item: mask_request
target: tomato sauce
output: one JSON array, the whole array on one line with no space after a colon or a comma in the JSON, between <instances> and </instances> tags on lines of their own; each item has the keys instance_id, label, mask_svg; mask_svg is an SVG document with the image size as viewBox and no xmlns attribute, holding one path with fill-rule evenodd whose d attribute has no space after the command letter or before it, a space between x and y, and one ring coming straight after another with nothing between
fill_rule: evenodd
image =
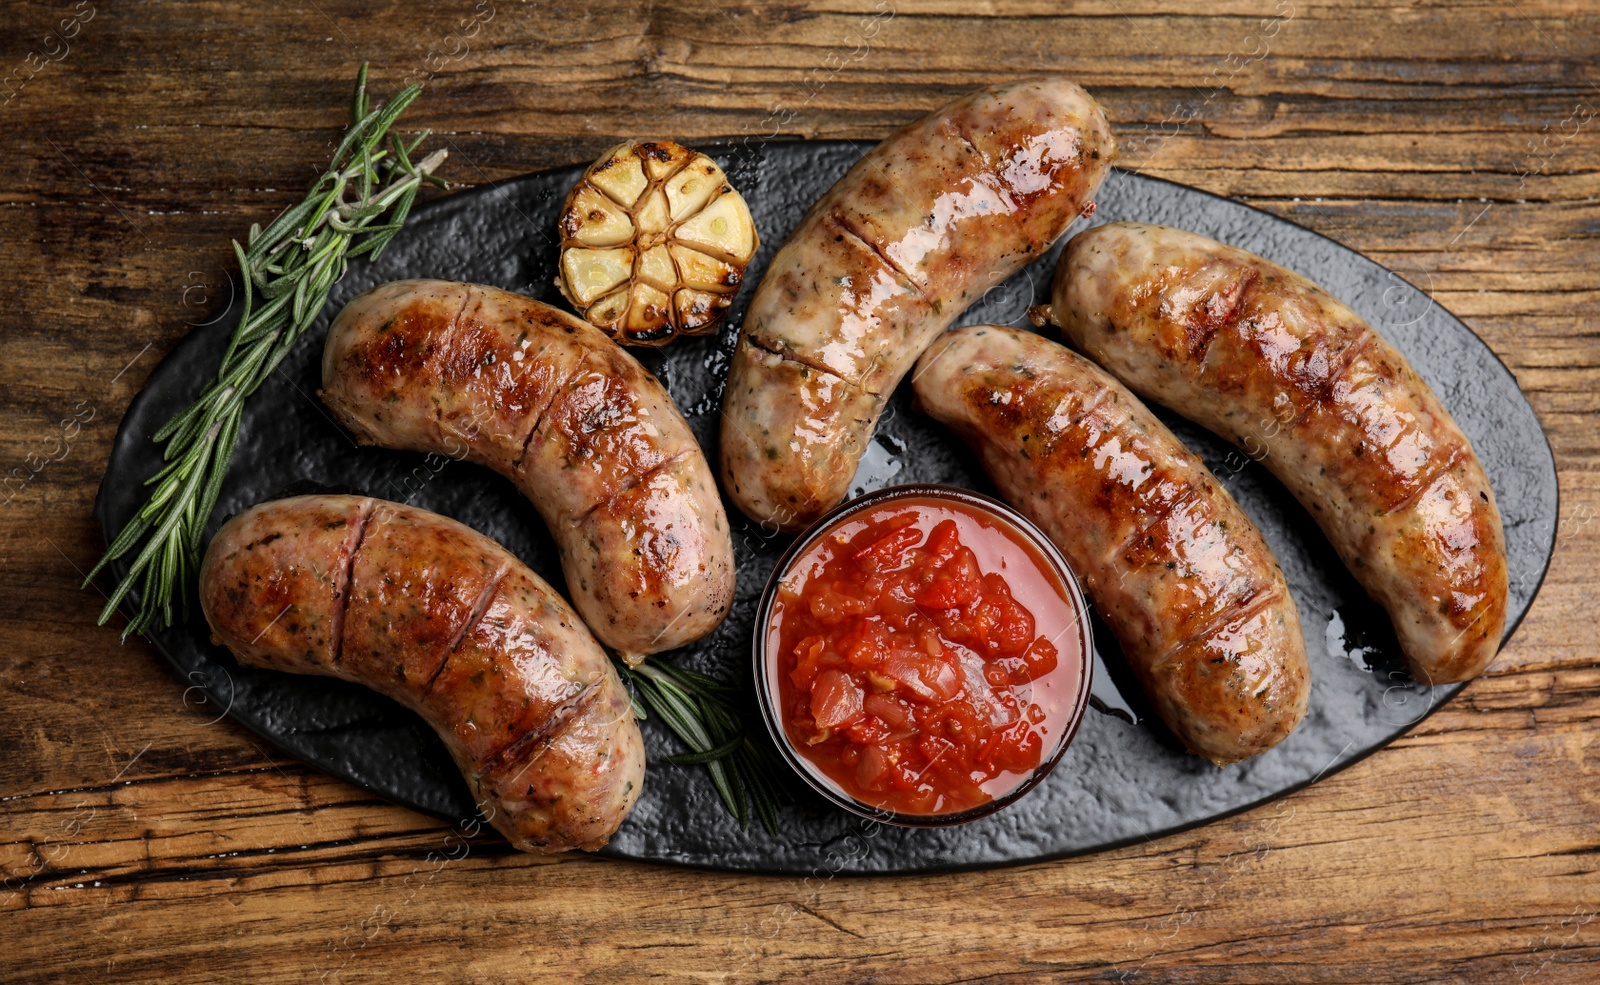
<instances>
[{"instance_id":1,"label":"tomato sauce","mask_svg":"<svg viewBox=\"0 0 1600 985\"><path fill-rule=\"evenodd\" d=\"M1028 780L1076 717L1085 680L1085 632L1078 603L1037 547L1009 522L961 500L919 496L894 498L847 517L797 556L780 582L767 624L767 653L784 730L796 751L858 802L902 814L941 815L965 811L1004 795Z\"/></svg>"}]
</instances>

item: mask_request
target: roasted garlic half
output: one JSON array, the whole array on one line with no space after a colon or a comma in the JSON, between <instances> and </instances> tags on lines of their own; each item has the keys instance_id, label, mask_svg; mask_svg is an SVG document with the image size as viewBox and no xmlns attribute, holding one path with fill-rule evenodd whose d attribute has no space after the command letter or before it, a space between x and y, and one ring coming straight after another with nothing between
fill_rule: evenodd
<instances>
[{"instance_id":1,"label":"roasted garlic half","mask_svg":"<svg viewBox=\"0 0 1600 985\"><path fill-rule=\"evenodd\" d=\"M746 203L711 158L668 141L628 141L609 151L587 170L569 195L560 218L561 252L558 285L563 294L587 320L624 344L659 347L681 334L703 334L712 331L730 305L760 241Z\"/></svg>"}]
</instances>

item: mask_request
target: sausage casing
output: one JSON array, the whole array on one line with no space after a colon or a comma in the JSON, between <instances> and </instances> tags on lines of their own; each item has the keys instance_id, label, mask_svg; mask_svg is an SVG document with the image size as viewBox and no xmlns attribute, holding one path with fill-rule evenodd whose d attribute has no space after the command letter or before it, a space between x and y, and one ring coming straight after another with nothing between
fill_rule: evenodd
<instances>
[{"instance_id":1,"label":"sausage casing","mask_svg":"<svg viewBox=\"0 0 1600 985\"><path fill-rule=\"evenodd\" d=\"M1506 618L1508 578L1502 525L1492 489L1468 439L1406 359L1349 308L1312 282L1275 263L1189 232L1155 225L1117 223L1088 230L1071 240L1058 267L1052 297L1054 316L1073 342L1135 390L1237 443L1265 465L1308 509L1359 583L1390 614L1403 655L1417 681L1434 684L1472 679L1497 653Z\"/></svg>"},{"instance_id":2,"label":"sausage casing","mask_svg":"<svg viewBox=\"0 0 1600 985\"><path fill-rule=\"evenodd\" d=\"M1306 713L1311 683L1298 614L1280 568L1254 525L1210 472L1135 396L1100 369L1062 346L1032 333L996 326L974 326L946 333L921 356L913 378L917 401L929 415L950 427L972 446L1003 496L1044 530L1065 556L1118 641L1160 716L1191 751L1225 765L1263 752L1289 735Z\"/></svg>"},{"instance_id":3,"label":"sausage casing","mask_svg":"<svg viewBox=\"0 0 1600 985\"><path fill-rule=\"evenodd\" d=\"M633 661L709 634L726 614L735 585L731 535L710 468L680 412L656 379L599 330L539 301L492 288L446 281L417 280L388 283L353 299L332 323L325 348L321 395L335 417L364 443L464 458L503 473L533 502L556 539L572 601L597 637Z\"/></svg>"},{"instance_id":4,"label":"sausage casing","mask_svg":"<svg viewBox=\"0 0 1600 985\"><path fill-rule=\"evenodd\" d=\"M215 637L248 666L336 677L367 686L419 713L436 729L463 772L486 817L520 850L543 853L602 847L624 819L643 787L644 753L629 696L601 648L560 596L498 543L452 520L412 507L354 496L306 496L259 504L228 521L210 544L200 570L200 603Z\"/></svg>"},{"instance_id":5,"label":"sausage casing","mask_svg":"<svg viewBox=\"0 0 1600 985\"><path fill-rule=\"evenodd\" d=\"M1103 111L1085 91L1061 78L1045 78L982 89L899 131L865 156L816 203L774 258L754 296L729 368L721 428L721 474L725 491L742 510L758 521L789 530L805 527L843 498L888 397L920 352L974 300L1049 248L1078 216L1109 169L1116 147Z\"/></svg>"}]
</instances>

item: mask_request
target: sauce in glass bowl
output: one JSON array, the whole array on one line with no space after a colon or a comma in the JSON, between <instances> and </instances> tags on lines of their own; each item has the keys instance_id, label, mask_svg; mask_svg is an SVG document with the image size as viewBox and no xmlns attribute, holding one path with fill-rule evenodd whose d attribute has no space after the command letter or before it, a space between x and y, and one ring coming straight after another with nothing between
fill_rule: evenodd
<instances>
[{"instance_id":1,"label":"sauce in glass bowl","mask_svg":"<svg viewBox=\"0 0 1600 985\"><path fill-rule=\"evenodd\" d=\"M786 757L823 795L859 813L906 824L953 824L990 813L1024 793L1054 765L1075 730L1088 698L1090 644L1084 604L1072 573L1043 535L1002 503L950 487L910 486L884 490L846 504L798 540L780 564L763 599L757 626L757 680L769 726Z\"/></svg>"}]
</instances>

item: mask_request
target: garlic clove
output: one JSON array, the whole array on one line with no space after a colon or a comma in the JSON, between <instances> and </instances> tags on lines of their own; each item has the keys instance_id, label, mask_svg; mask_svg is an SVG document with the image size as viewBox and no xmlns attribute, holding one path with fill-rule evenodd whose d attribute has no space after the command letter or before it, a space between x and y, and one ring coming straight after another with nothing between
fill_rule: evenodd
<instances>
[{"instance_id":1,"label":"garlic clove","mask_svg":"<svg viewBox=\"0 0 1600 985\"><path fill-rule=\"evenodd\" d=\"M719 196L698 213L677 226L675 238L678 242L694 246L714 255L727 259L747 260L755 251L756 235L752 219L742 198L731 190Z\"/></svg>"},{"instance_id":2,"label":"garlic clove","mask_svg":"<svg viewBox=\"0 0 1600 985\"><path fill-rule=\"evenodd\" d=\"M588 176L588 181L618 204L626 208L633 206L647 186L648 181L644 174L642 161L634 154L632 142L625 142L612 150L603 162L595 166Z\"/></svg>"},{"instance_id":3,"label":"garlic clove","mask_svg":"<svg viewBox=\"0 0 1600 985\"><path fill-rule=\"evenodd\" d=\"M679 279L679 274L668 246L659 245L646 251L641 255L636 274L639 279L664 292L669 292L675 288ZM676 251L676 247L671 248Z\"/></svg>"},{"instance_id":4,"label":"garlic clove","mask_svg":"<svg viewBox=\"0 0 1600 985\"><path fill-rule=\"evenodd\" d=\"M588 321L600 328L613 331L622 325L629 309L630 301L630 289L625 287L601 299L587 310L586 315Z\"/></svg>"},{"instance_id":5,"label":"garlic clove","mask_svg":"<svg viewBox=\"0 0 1600 985\"><path fill-rule=\"evenodd\" d=\"M633 300L627 316L626 330L631 337L650 337L663 328L667 334L671 334L671 300L667 294L644 283L636 283L633 288Z\"/></svg>"},{"instance_id":6,"label":"garlic clove","mask_svg":"<svg viewBox=\"0 0 1600 985\"><path fill-rule=\"evenodd\" d=\"M576 305L587 305L629 279L633 271L634 251L630 249L589 249L574 247L565 251L561 258L564 285Z\"/></svg>"},{"instance_id":7,"label":"garlic clove","mask_svg":"<svg viewBox=\"0 0 1600 985\"><path fill-rule=\"evenodd\" d=\"M661 189L652 189L645 197L635 214L635 218L639 233L643 236L664 234L671 222L666 197Z\"/></svg>"},{"instance_id":8,"label":"garlic clove","mask_svg":"<svg viewBox=\"0 0 1600 985\"><path fill-rule=\"evenodd\" d=\"M742 280L742 271L727 262L674 242L669 248L676 265L678 278L684 286L701 290L728 292L736 290Z\"/></svg>"},{"instance_id":9,"label":"garlic clove","mask_svg":"<svg viewBox=\"0 0 1600 985\"><path fill-rule=\"evenodd\" d=\"M668 141L634 143L634 152L642 160L645 173L651 182L658 182L668 177L693 158L694 153L678 144Z\"/></svg>"},{"instance_id":10,"label":"garlic clove","mask_svg":"<svg viewBox=\"0 0 1600 985\"><path fill-rule=\"evenodd\" d=\"M716 195L725 188L725 177L719 167L708 158L702 156L689 163L666 182L664 189L669 202L671 220L677 222L700 210Z\"/></svg>"},{"instance_id":11,"label":"garlic clove","mask_svg":"<svg viewBox=\"0 0 1600 985\"><path fill-rule=\"evenodd\" d=\"M673 300L679 325L683 331L691 333L708 328L721 319L726 309L732 305L732 295L693 290L686 288L675 293Z\"/></svg>"},{"instance_id":12,"label":"garlic clove","mask_svg":"<svg viewBox=\"0 0 1600 985\"><path fill-rule=\"evenodd\" d=\"M561 221L562 231L566 237L589 247L606 247L622 245L631 241L634 233L633 224L625 210L595 188L586 186L570 199Z\"/></svg>"}]
</instances>

